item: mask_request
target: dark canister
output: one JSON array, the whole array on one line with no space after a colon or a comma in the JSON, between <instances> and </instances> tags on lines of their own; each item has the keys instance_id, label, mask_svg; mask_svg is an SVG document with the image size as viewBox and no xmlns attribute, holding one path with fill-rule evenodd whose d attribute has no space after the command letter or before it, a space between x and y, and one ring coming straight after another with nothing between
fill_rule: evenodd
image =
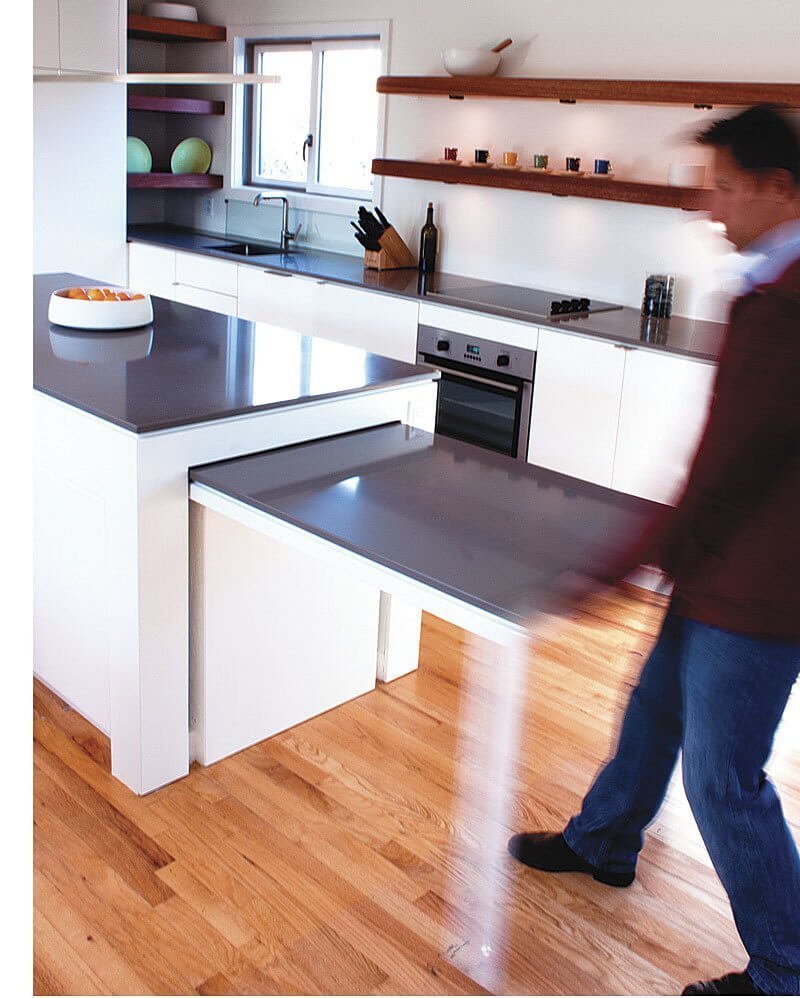
<instances>
[{"instance_id":1,"label":"dark canister","mask_svg":"<svg viewBox=\"0 0 800 998\"><path fill-rule=\"evenodd\" d=\"M671 316L674 288L674 274L651 274L646 277L641 312L641 316L666 317Z\"/></svg>"}]
</instances>

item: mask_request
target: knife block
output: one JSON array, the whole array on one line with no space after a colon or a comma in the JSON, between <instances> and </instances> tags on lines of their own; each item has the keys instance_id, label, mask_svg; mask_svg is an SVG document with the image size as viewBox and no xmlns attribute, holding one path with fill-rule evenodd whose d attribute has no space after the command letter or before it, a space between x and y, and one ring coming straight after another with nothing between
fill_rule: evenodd
<instances>
[{"instance_id":1,"label":"knife block","mask_svg":"<svg viewBox=\"0 0 800 998\"><path fill-rule=\"evenodd\" d=\"M382 270L416 268L417 264L413 255L403 240L391 225L383 232L378 241L381 247L380 251L365 250L364 257L364 268Z\"/></svg>"}]
</instances>

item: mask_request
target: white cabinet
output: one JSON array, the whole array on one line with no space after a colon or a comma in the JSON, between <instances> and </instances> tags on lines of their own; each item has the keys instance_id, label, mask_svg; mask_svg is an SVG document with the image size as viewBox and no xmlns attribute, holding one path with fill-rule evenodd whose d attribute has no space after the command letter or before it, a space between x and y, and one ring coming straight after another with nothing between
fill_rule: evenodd
<instances>
[{"instance_id":1,"label":"white cabinet","mask_svg":"<svg viewBox=\"0 0 800 998\"><path fill-rule=\"evenodd\" d=\"M419 305L418 319L419 324L473 335L489 341L536 351L538 341L539 329L529 323L502 318L482 313L429 303L423 300Z\"/></svg>"},{"instance_id":2,"label":"white cabinet","mask_svg":"<svg viewBox=\"0 0 800 998\"><path fill-rule=\"evenodd\" d=\"M320 286L317 281L293 275L262 270L255 267L241 265L238 271L238 314L240 318L260 322L310 335L314 332L315 318Z\"/></svg>"},{"instance_id":3,"label":"white cabinet","mask_svg":"<svg viewBox=\"0 0 800 998\"><path fill-rule=\"evenodd\" d=\"M626 351L611 343L566 334L543 328L539 332L528 461L581 479L607 486L611 486Z\"/></svg>"},{"instance_id":4,"label":"white cabinet","mask_svg":"<svg viewBox=\"0 0 800 998\"><path fill-rule=\"evenodd\" d=\"M176 299L176 279L175 275L176 259L176 251L164 247L132 242L129 246L129 276L128 283L130 288L174 300Z\"/></svg>"},{"instance_id":5,"label":"white cabinet","mask_svg":"<svg viewBox=\"0 0 800 998\"><path fill-rule=\"evenodd\" d=\"M716 368L711 363L638 349L626 352L612 485L616 490L665 503L674 503L685 480L704 426L711 398Z\"/></svg>"},{"instance_id":6,"label":"white cabinet","mask_svg":"<svg viewBox=\"0 0 800 998\"><path fill-rule=\"evenodd\" d=\"M373 353L410 363L415 362L416 354L417 324L419 307L416 301L330 283L320 283L317 294L314 335L355 346Z\"/></svg>"},{"instance_id":7,"label":"white cabinet","mask_svg":"<svg viewBox=\"0 0 800 998\"><path fill-rule=\"evenodd\" d=\"M58 0L34 0L33 15L33 63L35 69L55 71L60 68L59 39L59 9Z\"/></svg>"},{"instance_id":8,"label":"white cabinet","mask_svg":"<svg viewBox=\"0 0 800 998\"><path fill-rule=\"evenodd\" d=\"M238 266L234 263L196 254L177 251L175 255L175 284L173 290L174 299L183 303L233 316L237 315Z\"/></svg>"},{"instance_id":9,"label":"white cabinet","mask_svg":"<svg viewBox=\"0 0 800 998\"><path fill-rule=\"evenodd\" d=\"M34 65L37 69L84 73L118 73L120 69L120 40L122 32L120 0L34 0Z\"/></svg>"},{"instance_id":10,"label":"white cabinet","mask_svg":"<svg viewBox=\"0 0 800 998\"><path fill-rule=\"evenodd\" d=\"M716 369L714 364L626 345L604 342L547 329L540 329L534 389L529 462L634 495L664 503L674 503L684 483L706 419Z\"/></svg>"}]
</instances>

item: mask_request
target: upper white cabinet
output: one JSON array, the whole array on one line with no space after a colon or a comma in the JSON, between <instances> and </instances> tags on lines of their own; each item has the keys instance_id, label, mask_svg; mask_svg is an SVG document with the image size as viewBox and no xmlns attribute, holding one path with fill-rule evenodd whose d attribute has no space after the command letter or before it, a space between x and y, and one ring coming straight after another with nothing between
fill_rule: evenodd
<instances>
[{"instance_id":1,"label":"upper white cabinet","mask_svg":"<svg viewBox=\"0 0 800 998\"><path fill-rule=\"evenodd\" d=\"M121 70L120 41L122 33L120 0L34 0L34 68L41 70L60 70L64 72L117 73Z\"/></svg>"},{"instance_id":2,"label":"upper white cabinet","mask_svg":"<svg viewBox=\"0 0 800 998\"><path fill-rule=\"evenodd\" d=\"M416 301L330 283L323 283L318 286L319 292L313 334L349 344L376 354L411 363L416 357L417 324L419 307Z\"/></svg>"},{"instance_id":3,"label":"upper white cabinet","mask_svg":"<svg viewBox=\"0 0 800 998\"><path fill-rule=\"evenodd\" d=\"M238 314L240 318L256 321L310 335L314 332L316 310L321 287L316 280L295 276L291 274L266 271L252 266L240 265L238 277Z\"/></svg>"},{"instance_id":4,"label":"upper white cabinet","mask_svg":"<svg viewBox=\"0 0 800 998\"><path fill-rule=\"evenodd\" d=\"M664 503L674 503L684 483L704 426L711 398L716 368L710 363L642 350L625 351L626 353L612 485L617 490Z\"/></svg>"},{"instance_id":5,"label":"upper white cabinet","mask_svg":"<svg viewBox=\"0 0 800 998\"><path fill-rule=\"evenodd\" d=\"M56 71L60 68L59 36L59 0L34 0L33 9L33 62L36 69Z\"/></svg>"},{"instance_id":6,"label":"upper white cabinet","mask_svg":"<svg viewBox=\"0 0 800 998\"><path fill-rule=\"evenodd\" d=\"M614 344L566 334L542 328L539 337L533 395L533 407L528 456L529 462L585 480L611 487L626 352Z\"/></svg>"}]
</instances>

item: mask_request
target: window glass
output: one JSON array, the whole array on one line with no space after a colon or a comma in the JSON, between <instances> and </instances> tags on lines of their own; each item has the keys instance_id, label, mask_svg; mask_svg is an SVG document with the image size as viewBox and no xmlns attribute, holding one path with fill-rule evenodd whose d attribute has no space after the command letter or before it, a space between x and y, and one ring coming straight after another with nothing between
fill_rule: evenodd
<instances>
[{"instance_id":1,"label":"window glass","mask_svg":"<svg viewBox=\"0 0 800 998\"><path fill-rule=\"evenodd\" d=\"M371 165L376 148L378 101L375 83L380 71L380 49L377 45L354 48L332 48L322 51L318 149L318 184L324 187L366 192L372 189Z\"/></svg>"},{"instance_id":2,"label":"window glass","mask_svg":"<svg viewBox=\"0 0 800 998\"><path fill-rule=\"evenodd\" d=\"M307 165L302 156L303 142L308 133L311 110L312 53L310 47L303 50L276 48L261 52L259 73L280 76L280 83L258 86L257 134L254 138L256 153L256 172L259 179L273 180L279 183L305 184L307 179Z\"/></svg>"}]
</instances>

